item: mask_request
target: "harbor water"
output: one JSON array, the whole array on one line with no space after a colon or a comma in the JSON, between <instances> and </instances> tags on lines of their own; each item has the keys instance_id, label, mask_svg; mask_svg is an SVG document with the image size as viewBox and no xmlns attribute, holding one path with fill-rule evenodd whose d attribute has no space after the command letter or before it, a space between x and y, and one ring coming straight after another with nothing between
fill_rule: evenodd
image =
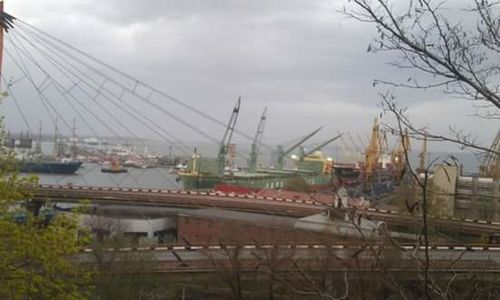
<instances>
[{"instance_id":1,"label":"harbor water","mask_svg":"<svg viewBox=\"0 0 500 300\"><path fill-rule=\"evenodd\" d=\"M183 189L182 183L176 181L177 174L171 174L168 168L160 167L143 169L135 168L128 168L128 173L105 173L101 172L101 165L92 163L84 163L80 169L74 174L69 175L49 174L37 174L40 184L52 184L65 185L67 184L93 186L110 187L143 188L148 189Z\"/></svg>"}]
</instances>

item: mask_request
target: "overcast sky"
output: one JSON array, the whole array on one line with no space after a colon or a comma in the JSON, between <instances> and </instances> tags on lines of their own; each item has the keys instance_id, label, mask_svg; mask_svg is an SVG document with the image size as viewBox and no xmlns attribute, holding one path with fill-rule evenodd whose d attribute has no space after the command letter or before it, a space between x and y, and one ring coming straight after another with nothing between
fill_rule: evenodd
<instances>
[{"instance_id":1,"label":"overcast sky","mask_svg":"<svg viewBox=\"0 0 500 300\"><path fill-rule=\"evenodd\" d=\"M270 144L295 138L320 126L325 126L318 139L326 138L340 131L348 131L365 136L369 133L371 124L380 111L378 94L386 90L381 87L371 87L375 78L396 78L402 75L386 64L394 58L386 54L369 54L366 50L375 33L371 26L347 19L336 11L342 5L340 0L268 0L264 1L244 0L211 1L201 0L170 1L166 0L43 0L12 0L5 3L7 12L150 84L207 113L226 122L236 99L241 95L243 100L238 128L253 136L262 108L268 106L268 120L264 140ZM449 125L455 125L475 134L482 143L489 144L499 124L470 117L472 110L470 103L450 99L439 93L402 91L397 93L399 103L409 107L409 112L416 124L428 126L438 133L446 133ZM10 129L24 127L13 104L8 101L1 107ZM205 119L186 116L192 124L210 131L218 139L224 131ZM24 104L34 128L43 115L37 116L36 104ZM187 140L198 139L197 135L187 131L181 135ZM164 127L177 128L164 118L159 121ZM140 135L154 137L153 133L138 128Z\"/></svg>"}]
</instances>

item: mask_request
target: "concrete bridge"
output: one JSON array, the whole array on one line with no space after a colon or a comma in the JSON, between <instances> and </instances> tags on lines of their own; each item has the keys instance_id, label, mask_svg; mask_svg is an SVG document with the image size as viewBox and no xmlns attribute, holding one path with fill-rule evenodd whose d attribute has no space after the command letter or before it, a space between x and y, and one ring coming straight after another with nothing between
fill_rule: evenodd
<instances>
[{"instance_id":1,"label":"concrete bridge","mask_svg":"<svg viewBox=\"0 0 500 300\"><path fill-rule=\"evenodd\" d=\"M303 217L322 212L331 207L319 202L267 197L260 197L249 195L235 195L212 192L202 192L178 190L145 189L129 188L59 185L41 185L31 189L33 200L39 202L49 199L61 203L78 203L85 200L98 204L116 204L128 206L134 205L164 207L202 208L211 207L264 214L278 215L294 217ZM428 217L429 223L437 228L444 231L488 236L492 236L500 232L500 222L481 220L449 218L438 218ZM357 210L357 213L372 219L386 222L390 226L404 226L408 228L417 228L422 224L421 216L405 214L393 211L373 208Z\"/></svg>"}]
</instances>

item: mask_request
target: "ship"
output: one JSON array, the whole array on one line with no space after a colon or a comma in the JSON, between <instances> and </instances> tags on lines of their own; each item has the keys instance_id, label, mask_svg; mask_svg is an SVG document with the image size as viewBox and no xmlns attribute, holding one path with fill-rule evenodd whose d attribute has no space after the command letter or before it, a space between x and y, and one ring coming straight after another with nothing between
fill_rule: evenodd
<instances>
[{"instance_id":1,"label":"ship","mask_svg":"<svg viewBox=\"0 0 500 300\"><path fill-rule=\"evenodd\" d=\"M41 152L41 137L36 146L36 151L33 153L17 153L15 163L16 170L22 173L32 173L55 174L75 174L84 162L72 158L69 158L64 155L64 145L58 141L55 144L56 156L44 156Z\"/></svg>"},{"instance_id":2,"label":"ship","mask_svg":"<svg viewBox=\"0 0 500 300\"><path fill-rule=\"evenodd\" d=\"M117 160L114 161L108 166L101 168L101 172L106 173L127 173L128 171L129 170L121 166Z\"/></svg>"},{"instance_id":3,"label":"ship","mask_svg":"<svg viewBox=\"0 0 500 300\"><path fill-rule=\"evenodd\" d=\"M295 162L297 168L293 169L258 169L254 172L242 171L227 175L218 183L214 187L215 190L227 193L246 194L256 193L265 189L275 189L296 191L303 192L310 192L326 190L330 189L332 181L332 171L333 161L329 158L319 151L318 151L303 157Z\"/></svg>"},{"instance_id":4,"label":"ship","mask_svg":"<svg viewBox=\"0 0 500 300\"><path fill-rule=\"evenodd\" d=\"M284 160L289 154L318 132L321 128L315 130L284 151L283 146L278 146L277 157L274 168L257 168L257 155L262 142L262 138L266 116L266 108L262 114L252 145L248 170L240 171L227 170L225 157L230 147L230 141L235 127L241 99L239 98L229 122L219 148L219 156L215 159L205 158L195 151L188 163L186 170L178 173L180 179L187 190L200 190L214 189L218 191L240 193L254 193L264 189L289 189L293 190L300 187L308 191L327 189L331 186L333 161L318 151L324 146L340 137L339 135L327 141L307 152L301 146L299 155L296 160L296 169L284 169Z\"/></svg>"},{"instance_id":5,"label":"ship","mask_svg":"<svg viewBox=\"0 0 500 300\"><path fill-rule=\"evenodd\" d=\"M26 153L17 153L14 162L12 166L14 170L23 173L61 174L67 175L76 173L83 163L82 161L64 157L64 148L57 136L57 126L56 131L54 145L55 157L47 157L42 154L41 147L41 140L42 130L40 125L38 140L34 152L29 151ZM31 150L33 142L27 133L25 136L21 135L21 141L19 144L23 147L17 147ZM57 158L62 157L64 158L59 159Z\"/></svg>"},{"instance_id":6,"label":"ship","mask_svg":"<svg viewBox=\"0 0 500 300\"><path fill-rule=\"evenodd\" d=\"M51 161L43 160L39 161L35 160L25 160L17 162L19 172L26 173L35 173L58 174L73 174L81 167L82 163L81 161L74 161L70 160L68 161L49 160Z\"/></svg>"}]
</instances>

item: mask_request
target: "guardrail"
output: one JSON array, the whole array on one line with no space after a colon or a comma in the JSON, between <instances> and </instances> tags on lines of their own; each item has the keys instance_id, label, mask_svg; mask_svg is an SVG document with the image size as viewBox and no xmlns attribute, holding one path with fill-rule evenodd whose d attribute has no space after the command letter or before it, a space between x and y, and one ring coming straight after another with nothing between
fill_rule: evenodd
<instances>
[{"instance_id":1,"label":"guardrail","mask_svg":"<svg viewBox=\"0 0 500 300\"><path fill-rule=\"evenodd\" d=\"M357 250L364 249L377 249L382 247L377 245L345 244L284 244L280 245L264 244L225 245L213 245L179 245L157 246L141 246L131 247L109 248L101 248L97 249L93 248L86 248L81 252L93 252L97 250L107 252L119 252L142 251L198 251L232 249L303 249L353 249ZM461 252L468 251L491 251L500 254L500 245L497 246L489 244L466 244L456 245L437 244L433 245L429 245L427 250L436 251L457 251ZM409 251L418 250L424 251L426 247L425 246L410 244L402 244L398 247L390 247L384 246L384 249L391 248Z\"/></svg>"},{"instance_id":2,"label":"guardrail","mask_svg":"<svg viewBox=\"0 0 500 300\"><path fill-rule=\"evenodd\" d=\"M181 190L129 188L42 184L33 189L34 196L42 198L46 197L50 198L77 201L84 199L95 201L126 203L127 202L139 202L149 205L163 205L194 208L209 207L215 207L267 214L276 214L297 217L302 217L324 211L328 206L322 203L314 201L273 197L265 197L250 195L240 195L215 192ZM500 232L500 222L465 218L440 218L429 216L428 221L446 229L467 233L492 235ZM401 213L396 211L375 208L357 209L358 212L370 217L390 223L406 225L418 225L421 221L420 216Z\"/></svg>"},{"instance_id":3,"label":"guardrail","mask_svg":"<svg viewBox=\"0 0 500 300\"><path fill-rule=\"evenodd\" d=\"M148 273L173 273L226 272L234 268L232 256L229 251L240 250L231 253L238 253L238 270L244 272L258 272L262 263L274 259L275 255L265 255L266 251L281 251L289 258L282 261L275 271L284 272L301 272L305 269L309 272L336 272L351 271L374 272L386 271L407 273L422 272L421 260L424 254L425 247L410 245L404 245L396 252L389 248L387 252L379 249L368 250L369 246L340 244L326 245L319 244L279 245L263 245L247 244L245 245L202 245L178 246L128 247L99 249L100 253L92 253L96 250L90 248L75 256L76 260L80 263L91 266L109 260L120 269L120 265L127 266L127 272ZM431 245L429 252L431 259L429 266L429 272L450 274L467 273L481 274L500 273L500 247L487 246L455 245ZM145 261L154 262L147 269L143 268Z\"/></svg>"},{"instance_id":4,"label":"guardrail","mask_svg":"<svg viewBox=\"0 0 500 300\"><path fill-rule=\"evenodd\" d=\"M265 197L246 194L246 195L217 192L196 191L190 190L162 189L154 189L132 188L110 187L89 186L71 185L63 185L41 184L37 188L42 189L74 190L81 191L101 191L105 192L107 191L114 192L146 193L159 194L170 194L189 195L212 196L235 198L240 198L275 201L282 202L304 204L319 206L327 206L323 203L315 201L295 199L291 199L276 197Z\"/></svg>"}]
</instances>

